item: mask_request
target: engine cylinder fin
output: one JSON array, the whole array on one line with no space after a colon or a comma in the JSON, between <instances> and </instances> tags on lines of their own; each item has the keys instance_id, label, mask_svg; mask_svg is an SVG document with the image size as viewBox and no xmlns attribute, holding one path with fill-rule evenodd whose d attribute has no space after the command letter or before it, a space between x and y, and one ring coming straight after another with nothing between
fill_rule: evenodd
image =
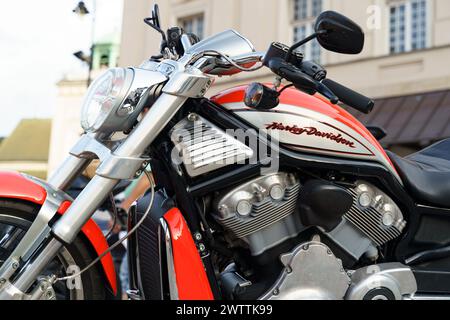
<instances>
[{"instance_id":1,"label":"engine cylinder fin","mask_svg":"<svg viewBox=\"0 0 450 320\"><path fill-rule=\"evenodd\" d=\"M283 206L278 208L274 208L274 211L270 208L263 212L258 213L258 217L250 220L246 222L242 223L237 222L232 218L222 221L223 225L228 228L232 230L236 237L242 238L261 230L277 222L290 215L295 208L295 202L286 206Z\"/></svg>"},{"instance_id":2,"label":"engine cylinder fin","mask_svg":"<svg viewBox=\"0 0 450 320\"><path fill-rule=\"evenodd\" d=\"M369 236L373 241L377 243L377 245L380 245L386 242L388 237L387 237L379 230L379 226L378 226L368 219L363 220L359 218L364 218L366 216L362 213L358 212L357 213L352 215L352 214L347 215L346 218L356 226L363 232ZM353 210L350 211L353 213Z\"/></svg>"},{"instance_id":3,"label":"engine cylinder fin","mask_svg":"<svg viewBox=\"0 0 450 320\"><path fill-rule=\"evenodd\" d=\"M380 246L396 238L401 235L401 230L395 226L405 227L405 224L400 211L390 198L385 194L375 187L363 182L358 182L356 187L348 189L353 198L353 204L351 208L343 217L352 224L378 246ZM370 197L370 205L364 207L359 204L359 197L364 193ZM385 225L383 219L385 214L394 214L397 221L394 220L392 225ZM383 206L387 204L387 205L391 206L393 212L389 213L383 212ZM398 224L394 225L395 221Z\"/></svg>"},{"instance_id":4,"label":"engine cylinder fin","mask_svg":"<svg viewBox=\"0 0 450 320\"><path fill-rule=\"evenodd\" d=\"M264 176L251 181L240 187L230 192L222 198L218 205L219 211L221 207L227 208L222 212L215 216L225 229L229 230L234 237L239 238L245 238L255 233L263 230L285 219L293 214L297 205L297 201L300 190L300 184L295 177L291 180L288 174L281 173L268 176ZM247 201L251 208L250 212L243 216L238 213L237 206L242 201ZM282 190L281 198L276 200L271 197L271 190L275 185ZM288 225L287 229L291 229Z\"/></svg>"}]
</instances>

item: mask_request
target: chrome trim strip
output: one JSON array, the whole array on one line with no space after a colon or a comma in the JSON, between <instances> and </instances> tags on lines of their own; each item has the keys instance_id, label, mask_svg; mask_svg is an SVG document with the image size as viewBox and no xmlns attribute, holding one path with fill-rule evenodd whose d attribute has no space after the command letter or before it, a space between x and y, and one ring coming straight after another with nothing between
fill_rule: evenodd
<instances>
[{"instance_id":1,"label":"chrome trim strip","mask_svg":"<svg viewBox=\"0 0 450 320\"><path fill-rule=\"evenodd\" d=\"M404 300L421 301L450 301L450 295L434 295L436 296L430 295L415 294L410 296L404 297L403 301Z\"/></svg>"},{"instance_id":2,"label":"chrome trim strip","mask_svg":"<svg viewBox=\"0 0 450 320\"><path fill-rule=\"evenodd\" d=\"M171 300L179 300L178 291L176 280L176 274L173 257L172 242L169 228L164 218L160 218L160 222L164 232L166 252L168 272L170 295Z\"/></svg>"}]
</instances>

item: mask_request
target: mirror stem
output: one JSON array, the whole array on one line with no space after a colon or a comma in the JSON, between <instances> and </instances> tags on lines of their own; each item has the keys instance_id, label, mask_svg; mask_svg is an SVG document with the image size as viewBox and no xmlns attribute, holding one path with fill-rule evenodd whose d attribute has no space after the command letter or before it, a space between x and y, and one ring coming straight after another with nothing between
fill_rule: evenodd
<instances>
[{"instance_id":1,"label":"mirror stem","mask_svg":"<svg viewBox=\"0 0 450 320\"><path fill-rule=\"evenodd\" d=\"M161 34L164 42L166 42L166 35L164 31L160 28L154 24L154 18L145 18L144 21L145 23Z\"/></svg>"},{"instance_id":2,"label":"mirror stem","mask_svg":"<svg viewBox=\"0 0 450 320\"><path fill-rule=\"evenodd\" d=\"M314 39L318 37L318 35L328 32L326 30L322 30L318 32L317 32L298 42L291 46L286 54L285 61L288 62L294 50L295 50L301 46Z\"/></svg>"}]
</instances>

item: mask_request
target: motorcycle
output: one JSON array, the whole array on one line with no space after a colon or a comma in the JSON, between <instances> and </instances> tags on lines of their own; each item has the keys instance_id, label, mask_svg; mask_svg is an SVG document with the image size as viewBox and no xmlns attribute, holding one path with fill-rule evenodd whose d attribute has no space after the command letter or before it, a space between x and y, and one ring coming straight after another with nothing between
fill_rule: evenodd
<instances>
[{"instance_id":1,"label":"motorcycle","mask_svg":"<svg viewBox=\"0 0 450 320\"><path fill-rule=\"evenodd\" d=\"M250 41L232 29L201 40L177 27L163 32L157 5L146 23L162 35L161 52L136 68L112 68L92 83L83 103L81 124L85 132L63 163L47 182L22 174L0 173L0 299L112 299L117 291L116 275L110 253L120 241L109 247L100 230L90 218L119 182L133 179L145 173L151 189L129 211L127 240L130 286L129 299L231 300L326 299L370 300L401 300L448 299L450 295L450 168L450 140L443 141L405 159L384 150L371 132L340 106L339 102L368 114L374 106L373 101L330 79L322 66L305 58L298 48L315 38L324 49L343 54L359 54L364 47L364 32L353 21L333 11L324 12L317 18L314 34L290 47L274 41L266 52L256 52ZM275 79L273 84L255 83L226 90L210 98L204 98L216 76L230 76L243 72L251 72L263 67L271 69ZM97 157L101 161L96 174L73 200L65 191L88 164ZM113 138L119 131L126 135L119 140Z\"/></svg>"}]
</instances>

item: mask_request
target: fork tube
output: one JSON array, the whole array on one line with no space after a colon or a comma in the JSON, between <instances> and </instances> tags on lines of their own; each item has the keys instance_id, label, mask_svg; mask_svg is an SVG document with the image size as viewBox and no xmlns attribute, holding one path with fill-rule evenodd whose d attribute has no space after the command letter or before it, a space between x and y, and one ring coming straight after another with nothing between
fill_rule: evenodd
<instances>
[{"instance_id":1,"label":"fork tube","mask_svg":"<svg viewBox=\"0 0 450 320\"><path fill-rule=\"evenodd\" d=\"M60 167L52 174L48 181L50 185L51 185L57 190L66 190L70 185L74 178L76 178L89 164L91 160L76 157L70 154L64 161Z\"/></svg>"},{"instance_id":2,"label":"fork tube","mask_svg":"<svg viewBox=\"0 0 450 320\"><path fill-rule=\"evenodd\" d=\"M187 98L185 97L176 96L163 93L158 99L156 103L152 106L141 123L132 133L122 145L117 149L115 153L120 156L128 157L133 156L140 157L156 137L173 117L182 105L186 102Z\"/></svg>"},{"instance_id":3,"label":"fork tube","mask_svg":"<svg viewBox=\"0 0 450 320\"><path fill-rule=\"evenodd\" d=\"M53 230L53 234L59 239L68 244L74 240L79 232L99 206L106 198L111 191L119 181L99 176L94 176L88 184L78 196L66 212L55 224Z\"/></svg>"},{"instance_id":4,"label":"fork tube","mask_svg":"<svg viewBox=\"0 0 450 320\"><path fill-rule=\"evenodd\" d=\"M95 176L75 200L64 215L57 221L52 230L54 235L59 239L66 243L71 243L84 225L118 182L118 180ZM188 98L175 96L167 94L162 94L151 108L138 126L114 153L118 156L125 157L141 157L145 150L153 141Z\"/></svg>"},{"instance_id":5,"label":"fork tube","mask_svg":"<svg viewBox=\"0 0 450 320\"><path fill-rule=\"evenodd\" d=\"M36 257L31 263L27 265L25 269L19 275L16 282L13 284L16 288L24 292L27 290L36 279L40 273L41 270L45 268L48 264L58 252L63 245L55 239L51 239L46 248L46 255L41 254Z\"/></svg>"}]
</instances>

